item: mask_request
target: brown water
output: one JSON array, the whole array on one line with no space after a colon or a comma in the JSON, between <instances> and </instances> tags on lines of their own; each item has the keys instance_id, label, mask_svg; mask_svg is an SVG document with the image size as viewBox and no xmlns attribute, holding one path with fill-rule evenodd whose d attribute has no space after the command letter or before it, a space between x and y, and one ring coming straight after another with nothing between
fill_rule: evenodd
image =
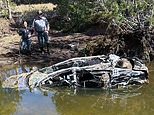
<instances>
[{"instance_id":1,"label":"brown water","mask_svg":"<svg viewBox=\"0 0 154 115\"><path fill-rule=\"evenodd\" d=\"M148 65L148 66L150 73L150 82L149 84L142 87L134 88L135 89L116 90L112 90L108 91L95 89L82 89L78 90L68 89L52 89L49 91L42 91L38 89L35 89L31 91L29 89L25 90L18 91L13 89L4 89L0 87L0 115L153 115L154 111L154 63L152 63ZM20 66L9 66L1 68L0 73L1 71L1 80L5 79L4 78L14 74L18 74L23 72L30 71L30 69L28 66L24 66L18 65Z\"/></svg>"}]
</instances>

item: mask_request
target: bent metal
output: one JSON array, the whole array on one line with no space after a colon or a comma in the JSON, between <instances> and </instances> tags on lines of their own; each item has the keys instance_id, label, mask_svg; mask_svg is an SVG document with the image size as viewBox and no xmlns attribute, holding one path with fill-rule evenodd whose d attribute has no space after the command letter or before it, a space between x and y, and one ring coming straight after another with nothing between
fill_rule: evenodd
<instances>
[{"instance_id":1,"label":"bent metal","mask_svg":"<svg viewBox=\"0 0 154 115\"><path fill-rule=\"evenodd\" d=\"M6 88L14 88L23 89L29 87L29 88L33 88L37 87L44 88L61 87L65 86L75 88L79 87L84 88L116 88L129 86L136 85L141 85L147 83L148 83L148 68L142 62L142 61L136 58L130 58L132 59L125 58L121 58L116 55L112 54L108 56L103 55L97 56L81 57L69 59L65 61L55 64L51 66L36 70L34 70L28 73L24 73L19 75L15 75L10 77L3 82L2 86Z\"/></svg>"}]
</instances>

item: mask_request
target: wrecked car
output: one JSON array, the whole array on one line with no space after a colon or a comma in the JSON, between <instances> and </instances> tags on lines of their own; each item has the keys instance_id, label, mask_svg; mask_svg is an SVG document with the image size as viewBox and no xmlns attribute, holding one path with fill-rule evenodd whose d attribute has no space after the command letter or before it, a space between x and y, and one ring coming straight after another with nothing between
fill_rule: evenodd
<instances>
[{"instance_id":1,"label":"wrecked car","mask_svg":"<svg viewBox=\"0 0 154 115\"><path fill-rule=\"evenodd\" d=\"M75 88L105 88L103 89L110 88L116 88L129 86L136 85L141 85L147 83L148 83L148 69L142 61L137 58L121 58L118 56L113 54L108 55L108 56L104 55L96 56L80 57L69 59L65 61L55 64L51 66L36 70L34 70L29 73L24 73L20 75L18 75L12 76L5 80L2 85L3 87L18 88L27 88L25 87L33 88L38 87L42 88L63 87L63 86Z\"/></svg>"}]
</instances>

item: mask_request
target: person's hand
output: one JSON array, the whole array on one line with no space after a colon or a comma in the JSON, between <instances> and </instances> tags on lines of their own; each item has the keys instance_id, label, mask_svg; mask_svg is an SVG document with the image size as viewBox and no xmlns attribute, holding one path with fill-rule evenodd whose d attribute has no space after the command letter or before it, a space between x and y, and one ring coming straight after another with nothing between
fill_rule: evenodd
<instances>
[{"instance_id":1,"label":"person's hand","mask_svg":"<svg viewBox=\"0 0 154 115\"><path fill-rule=\"evenodd\" d=\"M48 35L49 31L48 30L45 31Z\"/></svg>"},{"instance_id":2,"label":"person's hand","mask_svg":"<svg viewBox=\"0 0 154 115\"><path fill-rule=\"evenodd\" d=\"M29 34L28 36L30 39L31 35L31 34Z\"/></svg>"}]
</instances>

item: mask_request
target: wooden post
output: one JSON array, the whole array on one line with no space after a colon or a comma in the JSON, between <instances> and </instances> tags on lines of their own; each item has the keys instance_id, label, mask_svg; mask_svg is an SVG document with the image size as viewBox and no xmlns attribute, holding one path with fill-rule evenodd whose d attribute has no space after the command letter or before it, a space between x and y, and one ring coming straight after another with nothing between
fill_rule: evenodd
<instances>
[{"instance_id":1,"label":"wooden post","mask_svg":"<svg viewBox=\"0 0 154 115\"><path fill-rule=\"evenodd\" d=\"M9 0L6 0L7 4L8 11L9 17L9 19L12 19L11 9L9 4Z\"/></svg>"}]
</instances>

